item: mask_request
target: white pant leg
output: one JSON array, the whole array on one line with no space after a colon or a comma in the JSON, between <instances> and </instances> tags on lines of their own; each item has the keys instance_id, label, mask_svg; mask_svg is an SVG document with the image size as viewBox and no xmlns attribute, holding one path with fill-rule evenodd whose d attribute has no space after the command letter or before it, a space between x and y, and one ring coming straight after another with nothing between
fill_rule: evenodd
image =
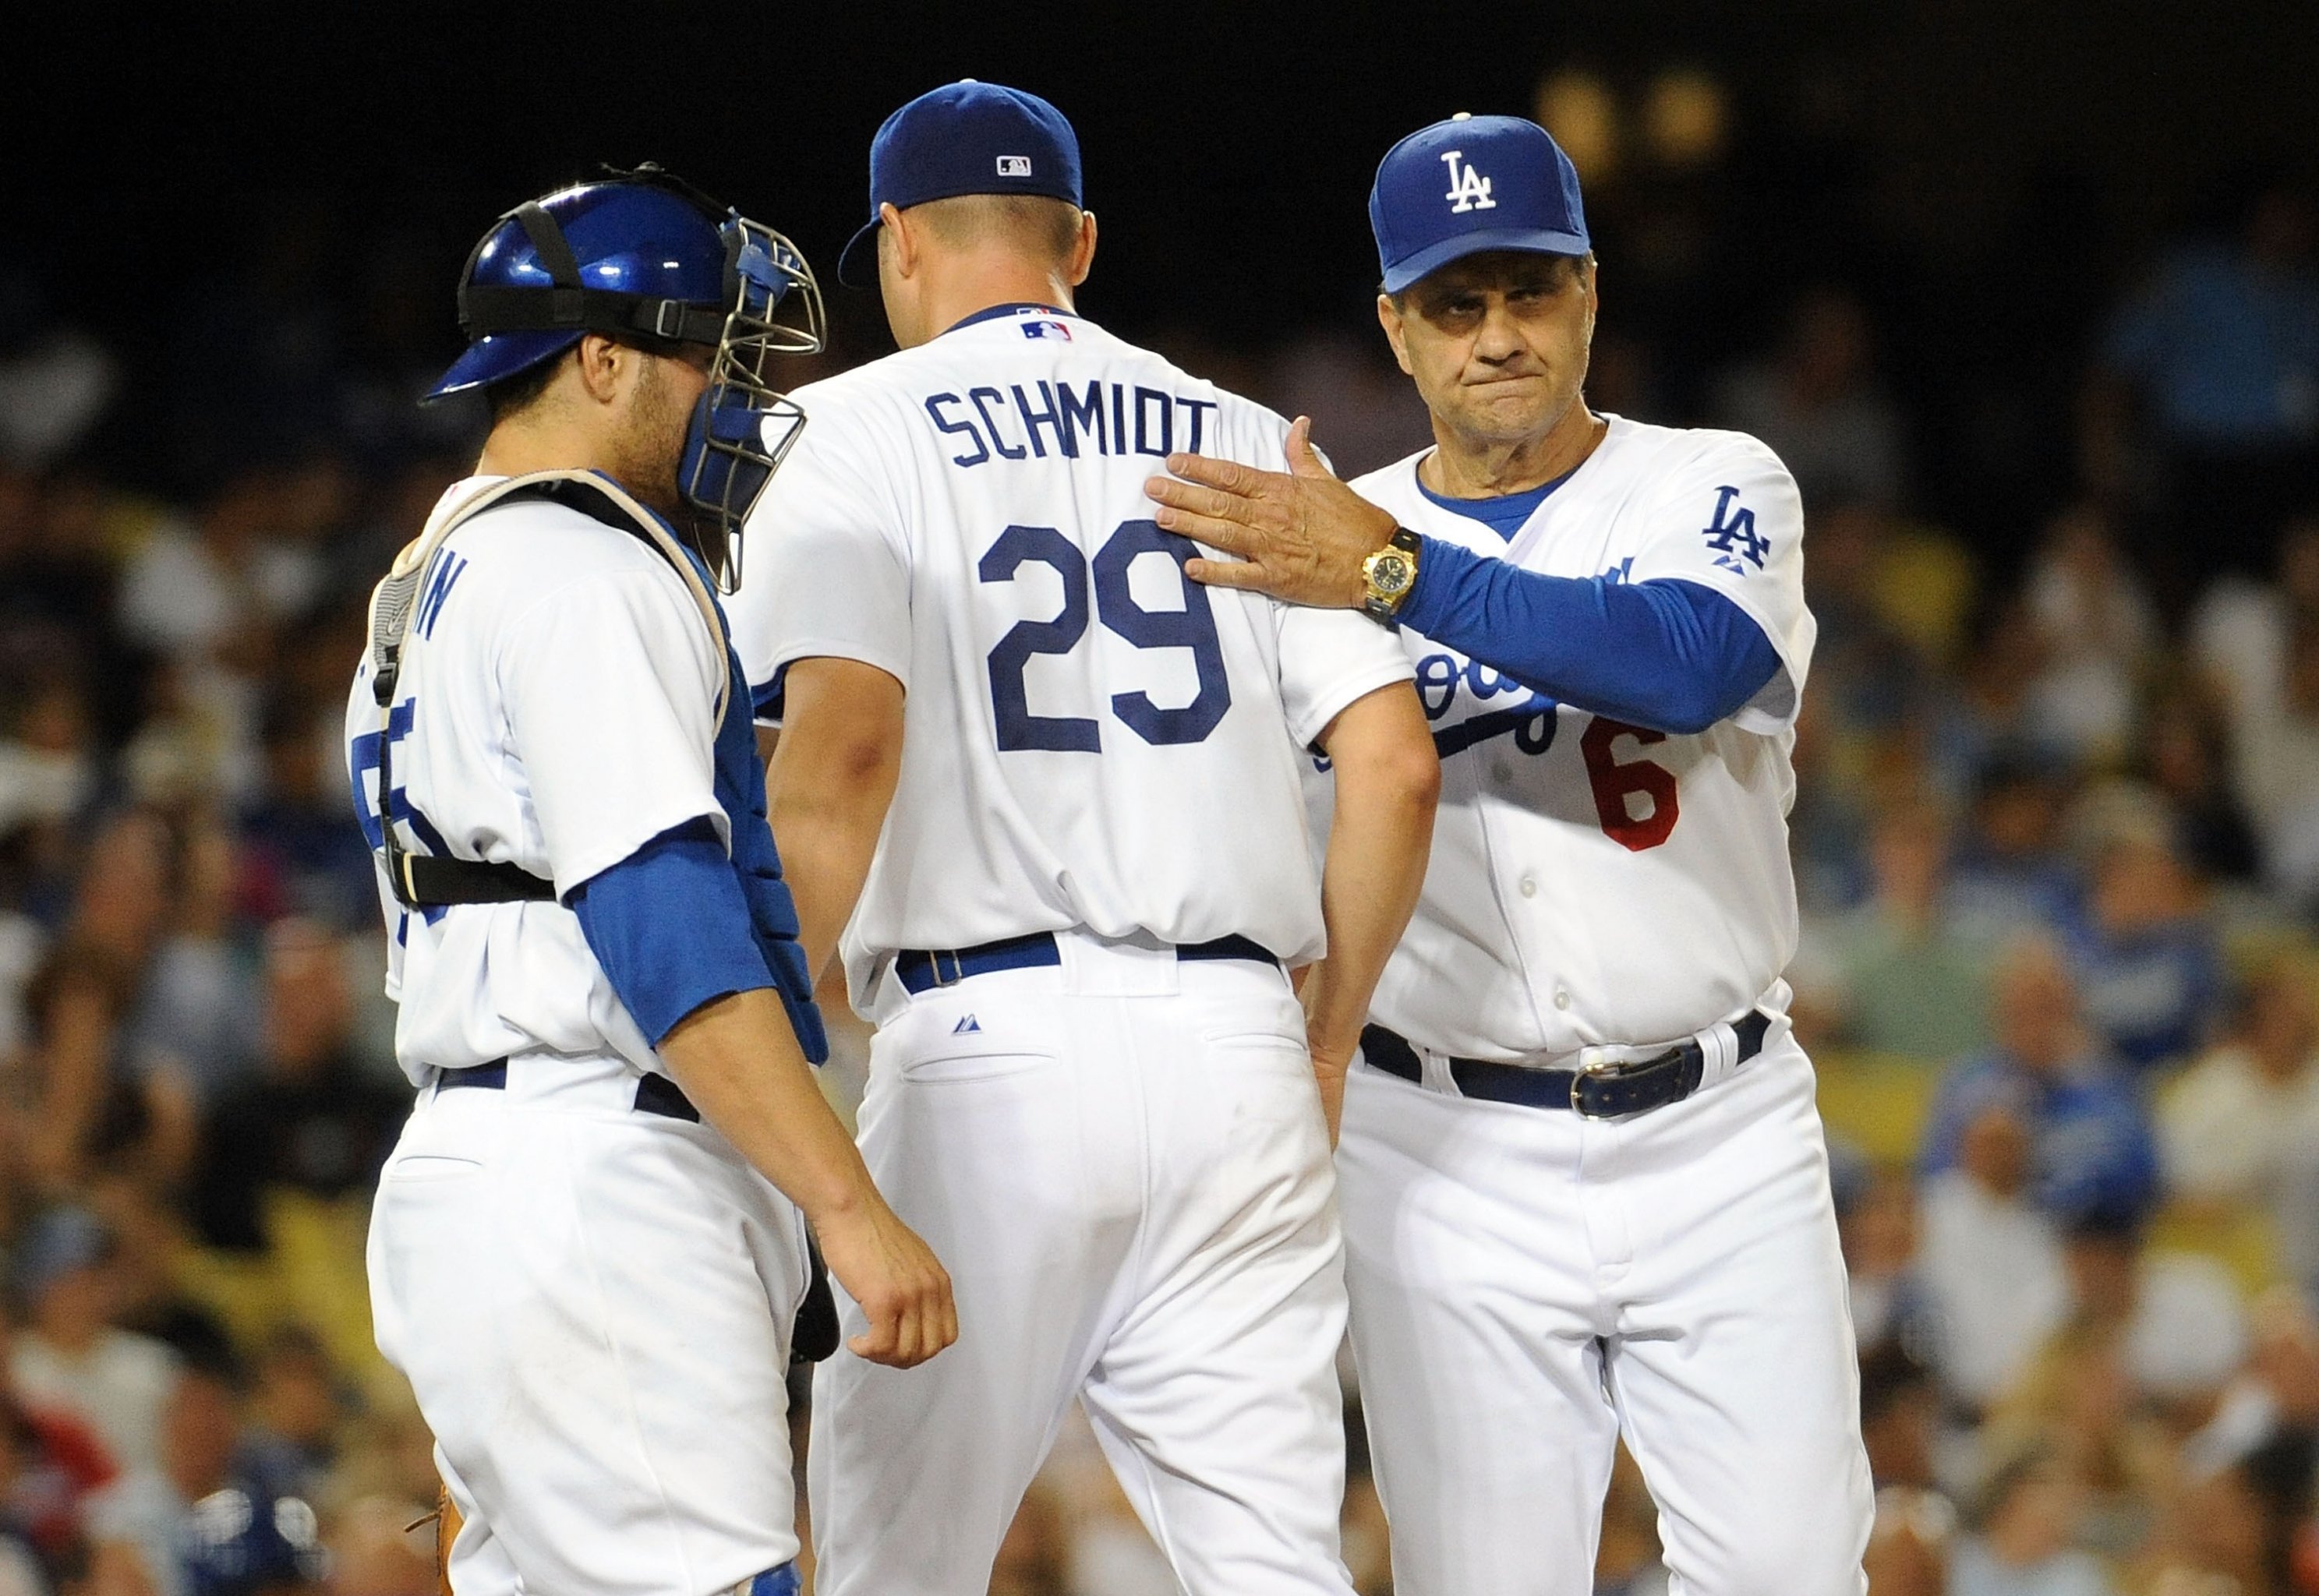
<instances>
[{"instance_id":1,"label":"white pant leg","mask_svg":"<svg viewBox=\"0 0 2319 1596\"><path fill-rule=\"evenodd\" d=\"M1861 1564L1872 1519L1872 1490L1859 1432L1856 1357L1810 1065L1786 1033L1731 1080L1684 1103L1602 1129L1619 1145L1591 1163L1634 1241L1611 1363L1611 1381L1631 1449L1660 1509L1666 1562L1677 1596L1859 1596L1866 1588Z\"/></svg>"},{"instance_id":2,"label":"white pant leg","mask_svg":"<svg viewBox=\"0 0 2319 1596\"><path fill-rule=\"evenodd\" d=\"M380 1349L409 1377L440 1449L483 1528L529 1591L565 1596L709 1596L791 1559L797 1553L784 1382L790 1321L804 1284L803 1232L794 1210L711 1130L636 1112L530 1105L507 1092L465 1088L421 1102L383 1173L373 1215L368 1261Z\"/></svg>"},{"instance_id":3,"label":"white pant leg","mask_svg":"<svg viewBox=\"0 0 2319 1596\"><path fill-rule=\"evenodd\" d=\"M1134 1270L1134 1303L1110 1335L1084 1393L1087 1411L1115 1474L1190 1596L1351 1596L1339 1546L1344 1469L1343 1408L1334 1361L1346 1326L1341 1249L1326 1133L1304 1036L1303 1015L1280 973L1243 960L1186 965L1181 996L1110 999L1115 1051L1139 1076L1150 1146L1151 1201Z\"/></svg>"},{"instance_id":4,"label":"white pant leg","mask_svg":"<svg viewBox=\"0 0 2319 1596\"><path fill-rule=\"evenodd\" d=\"M1363 1066L1351 1075L1338 1160L1355 1353L1376 1484L1391 1526L1395 1591L1412 1596L1588 1596L1616 1438L1616 1419L1603 1391L1597 1334L1608 1326L1595 1258L1575 1180L1579 1131L1571 1116L1447 1097Z\"/></svg>"},{"instance_id":5,"label":"white pant leg","mask_svg":"<svg viewBox=\"0 0 2319 1596\"><path fill-rule=\"evenodd\" d=\"M1116 1060L1078 1049L1051 971L988 974L918 996L879 1032L861 1118L862 1156L888 1201L946 1265L961 1325L958 1342L927 1363L906 1372L870 1364L843 1348L817 1370L808 1476L820 1596L982 1596L999 1543L1091 1362L1106 1303L1136 1235L1142 1195L1131 1098L1116 1090ZM840 1291L844 1333L859 1333L867 1321Z\"/></svg>"},{"instance_id":6,"label":"white pant leg","mask_svg":"<svg viewBox=\"0 0 2319 1596\"><path fill-rule=\"evenodd\" d=\"M438 1445L434 1449L436 1466L451 1505L460 1517L459 1530L448 1550L447 1579L450 1589L462 1596L526 1596L525 1588L504 1546L501 1544L478 1510L473 1495Z\"/></svg>"}]
</instances>

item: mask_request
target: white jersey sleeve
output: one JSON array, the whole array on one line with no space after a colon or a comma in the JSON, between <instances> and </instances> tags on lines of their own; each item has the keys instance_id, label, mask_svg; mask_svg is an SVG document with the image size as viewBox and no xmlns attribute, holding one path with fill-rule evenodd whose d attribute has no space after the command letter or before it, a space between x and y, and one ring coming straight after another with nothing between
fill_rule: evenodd
<instances>
[{"instance_id":1,"label":"white jersey sleeve","mask_svg":"<svg viewBox=\"0 0 2319 1596\"><path fill-rule=\"evenodd\" d=\"M1369 692L1412 678L1412 665L1399 640L1384 627L1358 612L1279 604L1277 624L1283 703L1293 739L1301 746L1312 746L1342 710Z\"/></svg>"},{"instance_id":2,"label":"white jersey sleeve","mask_svg":"<svg viewBox=\"0 0 2319 1596\"><path fill-rule=\"evenodd\" d=\"M714 796L712 756L717 669L699 610L671 572L636 568L590 574L555 589L510 621L497 653L497 676L513 748L523 768L550 871L560 897L626 858L653 838L688 821L710 817L726 843L726 816Z\"/></svg>"},{"instance_id":3,"label":"white jersey sleeve","mask_svg":"<svg viewBox=\"0 0 2319 1596\"><path fill-rule=\"evenodd\" d=\"M1767 447L1744 434L1700 432L1683 435L1694 446L1639 494L1632 513L1633 557L1625 580L1680 579L1706 586L1731 600L1764 630L1783 667L1734 718L1742 729L1768 735L1791 724L1800 706L1814 636L1803 591L1802 515L1799 491L1788 471Z\"/></svg>"},{"instance_id":4,"label":"white jersey sleeve","mask_svg":"<svg viewBox=\"0 0 2319 1596\"><path fill-rule=\"evenodd\" d=\"M860 469L859 462L877 457L875 446L844 412L813 414L744 534L762 546L748 548L747 580L728 604L743 670L757 698L760 720L777 725L776 701L782 671L798 658L831 657L858 661L886 672L909 688L912 640L908 546L898 532L899 515L879 478Z\"/></svg>"}]
</instances>

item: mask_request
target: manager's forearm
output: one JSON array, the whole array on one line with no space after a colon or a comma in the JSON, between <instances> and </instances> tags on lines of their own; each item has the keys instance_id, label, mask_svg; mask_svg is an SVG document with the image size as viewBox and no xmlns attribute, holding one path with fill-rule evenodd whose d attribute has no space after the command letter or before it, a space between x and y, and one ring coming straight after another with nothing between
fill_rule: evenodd
<instances>
[{"instance_id":1,"label":"manager's forearm","mask_svg":"<svg viewBox=\"0 0 2319 1596\"><path fill-rule=\"evenodd\" d=\"M703 1005L677 1023L661 1041L657 1051L701 1116L816 1223L850 1213L875 1196L871 1178L853 1140L824 1097L798 1044L782 1005L771 987L759 987L727 995Z\"/></svg>"},{"instance_id":2,"label":"manager's forearm","mask_svg":"<svg viewBox=\"0 0 2319 1596\"><path fill-rule=\"evenodd\" d=\"M1779 656L1761 627L1728 597L1683 577L1630 583L1602 578L1568 578L1529 570L1505 560L1483 556L1451 543L1430 538L1424 542L1419 581L1400 615L1403 625L1532 690L1590 712L1679 735L1699 733L1743 708L1780 670Z\"/></svg>"}]
</instances>

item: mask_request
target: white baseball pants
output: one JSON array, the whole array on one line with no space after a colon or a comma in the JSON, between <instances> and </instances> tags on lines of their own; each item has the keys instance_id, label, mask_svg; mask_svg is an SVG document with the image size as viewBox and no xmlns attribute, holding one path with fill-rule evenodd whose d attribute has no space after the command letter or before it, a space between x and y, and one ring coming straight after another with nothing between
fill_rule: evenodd
<instances>
[{"instance_id":1,"label":"white baseball pants","mask_svg":"<svg viewBox=\"0 0 2319 1596\"><path fill-rule=\"evenodd\" d=\"M1782 1025L1760 1057L1685 1102L1617 1121L1444 1096L1360 1063L1351 1076L1339 1162L1355 1354L1399 1596L1588 1596L1615 1441L1622 1432L1656 1499L1672 1590L1685 1596L1859 1596L1873 1500L1859 1431L1856 1360L1810 1064Z\"/></svg>"},{"instance_id":2,"label":"white baseball pants","mask_svg":"<svg viewBox=\"0 0 2319 1596\"><path fill-rule=\"evenodd\" d=\"M452 1550L450 1576L457 1596L712 1596L797 1555L785 1382L790 1330L807 1274L804 1231L798 1212L711 1128L633 1110L636 1074L620 1061L528 1055L510 1060L507 1089L425 1090L382 1177L368 1242L374 1334L383 1354L409 1377L436 1440L438 1466L465 1523Z\"/></svg>"},{"instance_id":3,"label":"white baseball pants","mask_svg":"<svg viewBox=\"0 0 2319 1596\"><path fill-rule=\"evenodd\" d=\"M1063 966L979 975L901 1001L877 1034L860 1136L867 1163L895 1209L943 1258L954 1283L961 1339L925 1366L898 1373L841 1352L818 1370L809 1474L820 1596L983 1596L999 1542L1074 1397L1081 1401L1120 1483L1191 1596L1350 1596L1337 1543L1344 1465L1341 1400L1333 1364L1346 1314L1332 1173L1299 1008L1278 969L1242 960L1178 963L1172 952L1062 936ZM864 1321L840 1293L848 1335Z\"/></svg>"}]
</instances>

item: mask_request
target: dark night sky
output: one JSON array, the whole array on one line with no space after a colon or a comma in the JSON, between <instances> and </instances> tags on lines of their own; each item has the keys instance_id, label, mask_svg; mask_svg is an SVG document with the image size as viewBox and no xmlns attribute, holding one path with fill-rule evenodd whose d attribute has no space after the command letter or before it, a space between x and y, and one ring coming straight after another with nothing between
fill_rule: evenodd
<instances>
[{"instance_id":1,"label":"dark night sky","mask_svg":"<svg viewBox=\"0 0 2319 1596\"><path fill-rule=\"evenodd\" d=\"M5 122L34 253L103 251L135 236L147 270L168 258L173 238L203 251L230 250L265 194L300 194L345 213L443 231L454 252L501 207L606 159L658 158L792 232L817 261L830 257L862 205L866 141L885 113L915 92L962 75L1015 83L1051 97L1080 128L1107 257L1095 294L1141 319L1221 318L1235 330L1359 309L1369 274L1362 201L1377 155L1397 135L1456 109L1526 110L1543 69L1580 63L1632 79L1666 63L1707 62L1738 88L1742 134L1770 140L1818 78L1849 85L1862 137L1918 188L1914 207L1973 224L2027 171L2057 162L2086 167L2122 221L2134 223L2195 171L2237 150L2319 147L2319 5L2280 3L1764 0L1750 5L1617 0L1484 6L1053 5L525 5L228 4L151 8L53 5L6 50Z\"/></svg>"},{"instance_id":2,"label":"dark night sky","mask_svg":"<svg viewBox=\"0 0 2319 1596\"><path fill-rule=\"evenodd\" d=\"M256 5L217 1L158 9L50 5L0 46L0 121L14 191L1 236L55 311L134 341L182 295L279 257L356 301L380 279L408 284L393 314L371 310L370 347L429 363L454 350L449 287L468 244L501 210L610 161L655 158L795 237L825 276L865 206L866 145L883 115L913 94L963 75L1016 84L1051 97L1078 126L1104 247L1081 308L1133 335L1261 350L1304 326L1365 327L1375 275L1364 203L1375 162L1395 137L1456 110L1529 112L1546 71L1589 67L1629 97L1662 68L1701 65L1729 86L1735 113L1729 159L1689 213L1713 219L1708 270L1693 270L1648 334L1698 371L1767 340L1793 284L1841 278L1867 298L1886 331L1888 367L1921 414L1957 413L1958 392L1986 385L2053 425L2093 319L2150 243L2224 173L2251 157L2319 164L2319 5L2310 0L1592 0L1487 5ZM1648 206L1590 185L1589 205L1604 253L1605 327L1642 312ZM831 290L842 348L864 356L885 347L873 299Z\"/></svg>"}]
</instances>

